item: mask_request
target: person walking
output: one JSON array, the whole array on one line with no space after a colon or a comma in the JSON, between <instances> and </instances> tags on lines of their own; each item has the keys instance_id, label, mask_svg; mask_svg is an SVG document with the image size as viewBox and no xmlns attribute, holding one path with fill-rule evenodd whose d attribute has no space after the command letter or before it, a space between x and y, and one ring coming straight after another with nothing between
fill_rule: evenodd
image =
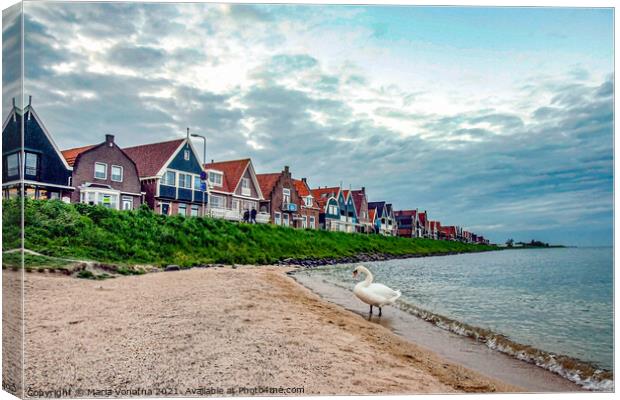
<instances>
[{"instance_id":1,"label":"person walking","mask_svg":"<svg viewBox=\"0 0 620 400\"><path fill-rule=\"evenodd\" d=\"M254 208L252 208L251 213L251 223L256 224L257 222L256 223L257 210Z\"/></svg>"}]
</instances>

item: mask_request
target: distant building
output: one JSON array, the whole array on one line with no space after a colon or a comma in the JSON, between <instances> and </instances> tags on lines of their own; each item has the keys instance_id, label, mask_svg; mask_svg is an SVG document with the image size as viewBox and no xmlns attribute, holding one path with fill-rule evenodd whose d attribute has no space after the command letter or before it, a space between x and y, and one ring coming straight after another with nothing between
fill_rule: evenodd
<instances>
[{"instance_id":1,"label":"distant building","mask_svg":"<svg viewBox=\"0 0 620 400\"><path fill-rule=\"evenodd\" d=\"M397 225L393 210L392 205L383 201L379 201L377 202L369 202L368 205L369 210L375 210L375 219L374 217L375 225L375 232L384 235L391 236L395 236L397 233Z\"/></svg>"},{"instance_id":2,"label":"distant building","mask_svg":"<svg viewBox=\"0 0 620 400\"><path fill-rule=\"evenodd\" d=\"M357 231L361 233L373 233L374 231L373 225L370 221L369 216L368 201L365 187L360 188L362 189L356 190L352 190L350 195L353 200L353 203L356 211L358 224Z\"/></svg>"},{"instance_id":3,"label":"distant building","mask_svg":"<svg viewBox=\"0 0 620 400\"><path fill-rule=\"evenodd\" d=\"M293 181L296 189L301 199L301 203L299 207L299 212L302 224L302 228L319 229L320 207L313 195L305 177L300 180L294 179Z\"/></svg>"},{"instance_id":4,"label":"distant building","mask_svg":"<svg viewBox=\"0 0 620 400\"><path fill-rule=\"evenodd\" d=\"M321 228L327 230L345 232L356 232L357 228L357 218L354 204L349 192L338 187L325 187L321 188L312 189L311 193L316 200L320 208L320 212L319 219Z\"/></svg>"},{"instance_id":5,"label":"distant building","mask_svg":"<svg viewBox=\"0 0 620 400\"><path fill-rule=\"evenodd\" d=\"M105 141L99 144L84 146L65 150L61 153L69 165L73 168L72 179L75 189L71 196L71 202L78 203L96 204L111 208L127 210L136 209L140 206L142 200L141 185L137 167L135 163L128 154L115 144L113 135L105 135Z\"/></svg>"},{"instance_id":6,"label":"distant building","mask_svg":"<svg viewBox=\"0 0 620 400\"><path fill-rule=\"evenodd\" d=\"M62 199L68 202L74 189L71 180L72 169L65 160L49 132L43 124L30 103L22 110L15 106L15 102L13 99L13 107L3 124L2 143L2 152L3 172L2 176L3 198L21 195L37 199ZM20 193L23 182L24 193ZM23 149L22 146L22 125L23 127Z\"/></svg>"}]
</instances>

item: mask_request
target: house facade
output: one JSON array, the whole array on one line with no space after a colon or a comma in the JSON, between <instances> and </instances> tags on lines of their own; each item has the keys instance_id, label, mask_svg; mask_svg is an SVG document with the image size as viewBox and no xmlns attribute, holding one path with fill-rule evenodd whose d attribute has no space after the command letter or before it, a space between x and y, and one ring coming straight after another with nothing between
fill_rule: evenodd
<instances>
[{"instance_id":1,"label":"house facade","mask_svg":"<svg viewBox=\"0 0 620 400\"><path fill-rule=\"evenodd\" d=\"M370 233L374 232L373 225L370 221L369 215L368 202L365 186L360 189L358 190L352 190L350 195L353 201L354 206L357 214L357 231L361 233Z\"/></svg>"},{"instance_id":2,"label":"house facade","mask_svg":"<svg viewBox=\"0 0 620 400\"><path fill-rule=\"evenodd\" d=\"M394 212L396 222L397 226L397 235L401 237L409 237L411 238L418 237L419 232L418 227L418 214L417 210L399 210Z\"/></svg>"},{"instance_id":3,"label":"house facade","mask_svg":"<svg viewBox=\"0 0 620 400\"><path fill-rule=\"evenodd\" d=\"M201 178L202 169L196 152L190 140L186 138L125 148L124 152L136 163L141 184L141 190L144 194L144 202L157 213L165 215L204 216L209 199Z\"/></svg>"},{"instance_id":4,"label":"house facade","mask_svg":"<svg viewBox=\"0 0 620 400\"><path fill-rule=\"evenodd\" d=\"M429 228L428 237L435 240L439 239L439 235L441 227L441 225L439 221L429 221Z\"/></svg>"},{"instance_id":5,"label":"house facade","mask_svg":"<svg viewBox=\"0 0 620 400\"><path fill-rule=\"evenodd\" d=\"M71 179L72 168L68 165L50 134L30 104L22 110L18 109L13 101L13 108L3 123L2 144L2 153L3 170L2 174L3 198L21 195L37 199L61 199L68 202L74 189ZM23 128L23 149L22 146L22 126Z\"/></svg>"},{"instance_id":6,"label":"house facade","mask_svg":"<svg viewBox=\"0 0 620 400\"><path fill-rule=\"evenodd\" d=\"M395 218L394 211L391 204L389 204L384 201L380 201L378 202L369 202L368 204L369 210L374 208L375 212L375 224L374 228L376 233L389 236L395 236L398 230Z\"/></svg>"},{"instance_id":7,"label":"house facade","mask_svg":"<svg viewBox=\"0 0 620 400\"><path fill-rule=\"evenodd\" d=\"M302 197L298 193L288 166L285 166L281 172L277 173L257 174L256 176L264 199L260 201L261 209L267 209L270 215L271 222L276 225L297 228L302 228L302 218L300 214L300 208L302 201Z\"/></svg>"},{"instance_id":8,"label":"house facade","mask_svg":"<svg viewBox=\"0 0 620 400\"><path fill-rule=\"evenodd\" d=\"M324 187L311 190L312 195L318 203L320 208L319 220L321 228L326 230L352 233L357 231L357 217L355 207L349 191L342 190L340 187Z\"/></svg>"},{"instance_id":9,"label":"house facade","mask_svg":"<svg viewBox=\"0 0 620 400\"><path fill-rule=\"evenodd\" d=\"M245 211L257 210L257 223L268 223L270 219L269 208L264 203L262 207L260 203L264 198L250 158L237 160L231 160L204 164L204 169L207 175L210 197L208 215L217 218L222 218L234 221L243 220L243 215Z\"/></svg>"},{"instance_id":10,"label":"house facade","mask_svg":"<svg viewBox=\"0 0 620 400\"><path fill-rule=\"evenodd\" d=\"M293 181L297 192L301 200L299 207L299 213L301 217L302 228L313 229L319 229L320 211L320 206L314 197L305 177L299 180L295 179Z\"/></svg>"},{"instance_id":11,"label":"house facade","mask_svg":"<svg viewBox=\"0 0 620 400\"><path fill-rule=\"evenodd\" d=\"M141 184L136 164L114 141L114 135L105 135L105 141L99 144L70 149L62 151L62 155L72 168L72 181L75 188L71 196L71 202L78 203L96 204L111 208L127 210L136 209L140 206L142 199Z\"/></svg>"}]
</instances>

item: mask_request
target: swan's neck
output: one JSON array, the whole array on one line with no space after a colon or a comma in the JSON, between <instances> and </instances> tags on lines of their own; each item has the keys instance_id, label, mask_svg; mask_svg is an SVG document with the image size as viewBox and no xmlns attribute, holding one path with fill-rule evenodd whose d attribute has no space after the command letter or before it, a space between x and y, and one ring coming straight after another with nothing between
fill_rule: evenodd
<instances>
[{"instance_id":1,"label":"swan's neck","mask_svg":"<svg viewBox=\"0 0 620 400\"><path fill-rule=\"evenodd\" d=\"M362 271L361 272L367 275L366 276L365 280L362 282L362 286L366 287L370 285L371 284L373 280L373 276L371 272L368 269L364 268L360 270Z\"/></svg>"}]
</instances>

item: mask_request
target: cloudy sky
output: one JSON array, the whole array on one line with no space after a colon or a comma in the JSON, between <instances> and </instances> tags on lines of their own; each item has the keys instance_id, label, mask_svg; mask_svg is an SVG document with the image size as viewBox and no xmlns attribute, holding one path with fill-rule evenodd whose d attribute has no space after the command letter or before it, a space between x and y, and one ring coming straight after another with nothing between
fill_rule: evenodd
<instances>
[{"instance_id":1,"label":"cloudy sky","mask_svg":"<svg viewBox=\"0 0 620 400\"><path fill-rule=\"evenodd\" d=\"M613 12L609 9L486 8L458 8L178 4L25 3L25 95L33 95L33 105L61 148L100 142L106 133L114 133L121 147L184 136L185 128L208 137L207 159L223 160L251 156L258 172L274 172L289 164L295 176L308 178L311 185L366 186L370 200L388 200L398 208L420 208L447 225L456 223L501 243L509 238L581 245L611 244L613 197ZM5 15L3 51L6 58L17 46L8 39L17 27ZM8 113L11 86L6 84L2 113ZM11 76L11 67L5 62L4 80Z\"/></svg>"}]
</instances>

